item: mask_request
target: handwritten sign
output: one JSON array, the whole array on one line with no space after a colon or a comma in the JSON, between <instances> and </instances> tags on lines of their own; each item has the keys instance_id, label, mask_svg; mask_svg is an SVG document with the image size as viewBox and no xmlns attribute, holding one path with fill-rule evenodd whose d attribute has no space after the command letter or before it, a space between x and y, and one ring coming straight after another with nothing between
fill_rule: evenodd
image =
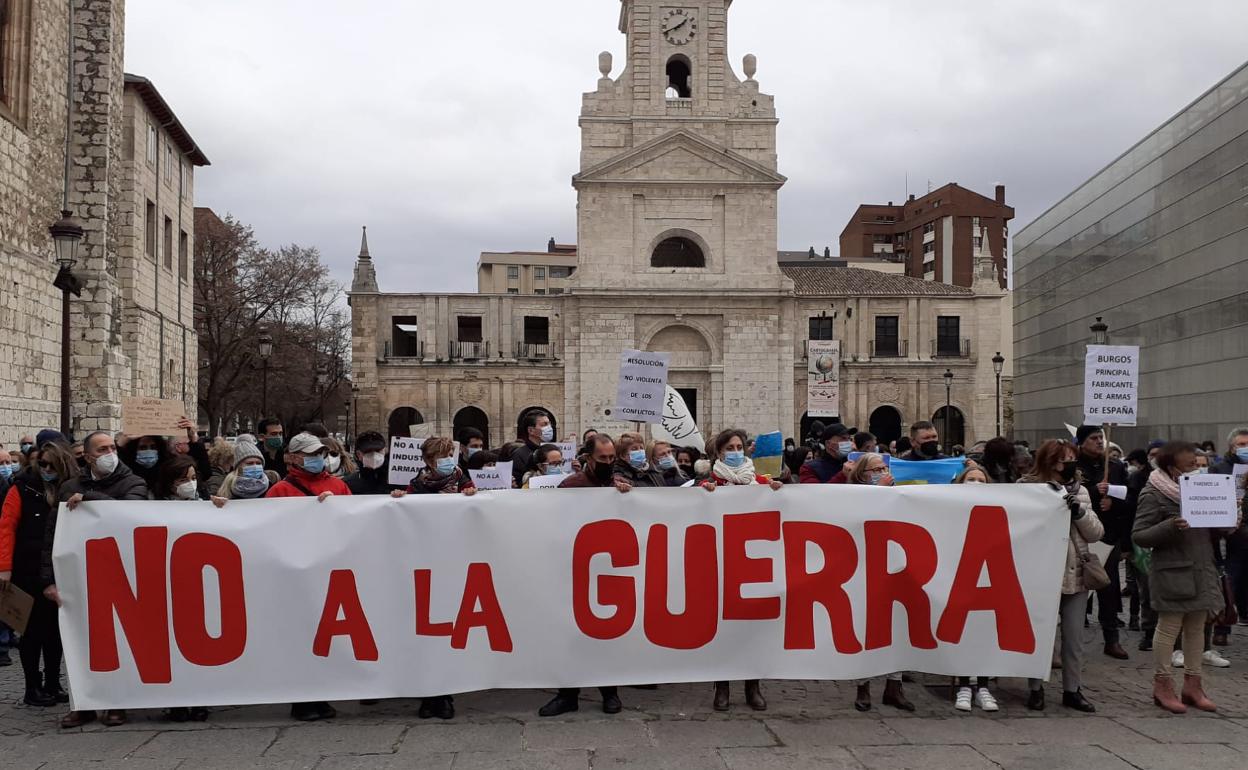
<instances>
[{"instance_id":1,"label":"handwritten sign","mask_svg":"<svg viewBox=\"0 0 1248 770\"><path fill-rule=\"evenodd\" d=\"M512 490L512 478L513 462L501 462L493 466L478 470L470 470L469 473L476 487L480 490Z\"/></svg>"},{"instance_id":2,"label":"handwritten sign","mask_svg":"<svg viewBox=\"0 0 1248 770\"><path fill-rule=\"evenodd\" d=\"M1089 345L1085 360L1084 404L1084 423L1090 425L1114 425L1133 426L1137 423L1140 348L1136 346L1105 346Z\"/></svg>"},{"instance_id":3,"label":"handwritten sign","mask_svg":"<svg viewBox=\"0 0 1248 770\"><path fill-rule=\"evenodd\" d=\"M554 444L559 450L563 459L562 467L565 473L572 473L572 462L578 452L575 444L570 442L561 442Z\"/></svg>"},{"instance_id":4,"label":"handwritten sign","mask_svg":"<svg viewBox=\"0 0 1248 770\"><path fill-rule=\"evenodd\" d=\"M547 475L531 477L528 483L529 489L546 489L557 488L567 477L564 475L554 474L552 475Z\"/></svg>"},{"instance_id":5,"label":"handwritten sign","mask_svg":"<svg viewBox=\"0 0 1248 770\"><path fill-rule=\"evenodd\" d=\"M1181 503L1181 516L1193 528L1233 528L1237 525L1239 504L1237 499L1233 477L1229 475L1211 474L1199 474L1180 477Z\"/></svg>"},{"instance_id":6,"label":"handwritten sign","mask_svg":"<svg viewBox=\"0 0 1248 770\"><path fill-rule=\"evenodd\" d=\"M388 483L394 486L406 486L426 465L423 455L423 448L426 438L409 438L396 436L391 439ZM459 442L454 442L454 448L453 457L458 457L460 452Z\"/></svg>"},{"instance_id":7,"label":"handwritten sign","mask_svg":"<svg viewBox=\"0 0 1248 770\"><path fill-rule=\"evenodd\" d=\"M808 340L808 379L807 412L810 417L840 417L839 396L840 391L839 374L841 363L840 340Z\"/></svg>"},{"instance_id":8,"label":"handwritten sign","mask_svg":"<svg viewBox=\"0 0 1248 770\"><path fill-rule=\"evenodd\" d=\"M665 388L663 415L661 422L654 425L651 430L654 439L667 442L675 447L692 447L701 450L705 447L706 442L684 398L670 385Z\"/></svg>"},{"instance_id":9,"label":"handwritten sign","mask_svg":"<svg viewBox=\"0 0 1248 770\"><path fill-rule=\"evenodd\" d=\"M19 634L25 633L31 612L33 608L33 598L11 582L7 582L0 586L0 622L8 626Z\"/></svg>"},{"instance_id":10,"label":"handwritten sign","mask_svg":"<svg viewBox=\"0 0 1248 770\"><path fill-rule=\"evenodd\" d=\"M176 400L140 397L127 397L122 400L122 431L129 436L134 437L149 435L154 436L173 436L185 433L184 429L178 428L177 424L186 413L186 406L180 401Z\"/></svg>"},{"instance_id":11,"label":"handwritten sign","mask_svg":"<svg viewBox=\"0 0 1248 770\"><path fill-rule=\"evenodd\" d=\"M626 350L621 354L620 375L615 412L615 416L622 420L650 423L660 423L663 418L663 400L667 382L670 354Z\"/></svg>"}]
</instances>

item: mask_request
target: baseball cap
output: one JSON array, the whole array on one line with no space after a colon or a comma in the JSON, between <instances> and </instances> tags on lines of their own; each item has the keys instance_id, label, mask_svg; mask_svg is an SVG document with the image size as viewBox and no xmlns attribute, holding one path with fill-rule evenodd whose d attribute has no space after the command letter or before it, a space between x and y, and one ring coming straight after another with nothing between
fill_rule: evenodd
<instances>
[{"instance_id":1,"label":"baseball cap","mask_svg":"<svg viewBox=\"0 0 1248 770\"><path fill-rule=\"evenodd\" d=\"M309 454L318 452L324 449L324 445L318 437L306 432L302 432L293 437L289 443L287 450L288 452L298 454Z\"/></svg>"}]
</instances>

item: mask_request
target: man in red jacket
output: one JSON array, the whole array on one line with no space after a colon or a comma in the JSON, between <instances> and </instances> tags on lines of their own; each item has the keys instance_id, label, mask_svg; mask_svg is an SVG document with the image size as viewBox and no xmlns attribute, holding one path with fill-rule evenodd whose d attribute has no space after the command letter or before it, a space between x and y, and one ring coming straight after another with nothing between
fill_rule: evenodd
<instances>
[{"instance_id":1,"label":"man in red jacket","mask_svg":"<svg viewBox=\"0 0 1248 770\"><path fill-rule=\"evenodd\" d=\"M290 441L285 456L285 461L288 473L284 479L271 487L265 498L286 497L316 497L320 503L335 495L350 495L351 491L344 482L326 471L324 462L329 451L315 435L301 432ZM299 721L314 721L336 717L336 710L326 702L292 703L291 716Z\"/></svg>"},{"instance_id":2,"label":"man in red jacket","mask_svg":"<svg viewBox=\"0 0 1248 770\"><path fill-rule=\"evenodd\" d=\"M325 461L328 450L319 438L309 433L300 433L290 440L285 456L288 473L286 478L271 487L265 497L293 497L316 496L320 502L333 495L351 495L350 490L343 480L325 471Z\"/></svg>"}]
</instances>

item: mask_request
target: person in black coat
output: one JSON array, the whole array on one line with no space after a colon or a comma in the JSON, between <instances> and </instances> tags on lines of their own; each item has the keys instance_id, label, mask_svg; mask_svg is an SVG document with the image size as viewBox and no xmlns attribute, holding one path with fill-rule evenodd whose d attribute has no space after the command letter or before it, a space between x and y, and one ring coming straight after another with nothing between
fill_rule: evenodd
<instances>
[{"instance_id":1,"label":"person in black coat","mask_svg":"<svg viewBox=\"0 0 1248 770\"><path fill-rule=\"evenodd\" d=\"M1084 425L1077 429L1076 441L1079 451L1078 468L1091 500L1093 512L1100 518L1106 532L1101 541L1113 547L1104 566L1111 579L1110 585L1097 592L1098 615L1104 642L1104 655L1124 661L1129 657L1120 642L1119 615L1122 610L1121 586L1119 576L1119 564L1123 553L1132 553L1130 541L1139 489L1129 483L1130 479L1125 464L1107 456L1107 447L1103 429L1099 426ZM1109 486L1127 487L1126 499L1118 499L1109 495ZM1106 481L1106 463L1108 463L1108 478Z\"/></svg>"},{"instance_id":2,"label":"person in black coat","mask_svg":"<svg viewBox=\"0 0 1248 770\"><path fill-rule=\"evenodd\" d=\"M389 475L387 443L380 433L373 431L367 431L358 436L355 443L355 455L360 469L346 478L345 482L353 495L389 495L392 491L403 488L391 485L388 480Z\"/></svg>"},{"instance_id":3,"label":"person in black coat","mask_svg":"<svg viewBox=\"0 0 1248 770\"><path fill-rule=\"evenodd\" d=\"M908 461L925 461L947 459L946 455L941 453L939 435L932 423L927 421L915 422L911 427L909 439L910 449L900 459ZM898 443L898 451L901 452L901 439Z\"/></svg>"}]
</instances>

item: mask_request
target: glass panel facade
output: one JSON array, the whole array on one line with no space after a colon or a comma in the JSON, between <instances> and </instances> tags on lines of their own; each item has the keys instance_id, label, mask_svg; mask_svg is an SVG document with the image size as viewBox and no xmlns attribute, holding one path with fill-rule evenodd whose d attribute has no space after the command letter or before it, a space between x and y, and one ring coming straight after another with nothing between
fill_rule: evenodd
<instances>
[{"instance_id":1,"label":"glass panel facade","mask_svg":"<svg viewBox=\"0 0 1248 770\"><path fill-rule=\"evenodd\" d=\"M1102 315L1110 328L1110 343L1141 346L1140 425L1113 429L1111 439L1128 449L1145 445L1152 438L1211 440L1221 449L1231 428L1248 424L1248 64L1227 78L1017 234L1014 241L1015 434L1035 446L1041 438L1066 436L1062 423L1079 424L1082 413L1083 356L1095 318Z\"/></svg>"}]
</instances>

